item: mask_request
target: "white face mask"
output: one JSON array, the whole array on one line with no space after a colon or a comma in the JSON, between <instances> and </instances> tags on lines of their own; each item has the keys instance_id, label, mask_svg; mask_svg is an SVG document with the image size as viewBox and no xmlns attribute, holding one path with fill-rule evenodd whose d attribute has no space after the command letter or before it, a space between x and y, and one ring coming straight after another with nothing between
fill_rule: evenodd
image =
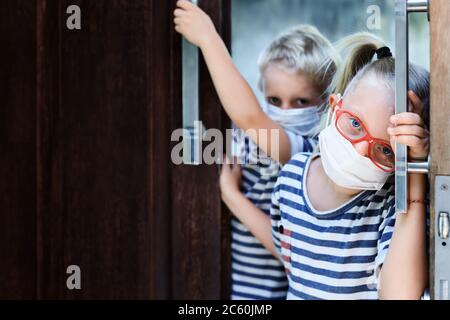
<instances>
[{"instance_id":1,"label":"white face mask","mask_svg":"<svg viewBox=\"0 0 450 320\"><path fill-rule=\"evenodd\" d=\"M305 108L282 109L273 105L267 104L264 110L269 117L281 126L286 130L302 136L308 136L312 134L319 125L320 119L319 107L316 106Z\"/></svg>"},{"instance_id":2,"label":"white face mask","mask_svg":"<svg viewBox=\"0 0 450 320\"><path fill-rule=\"evenodd\" d=\"M376 166L370 159L359 154L351 143L342 136L337 129L334 120L331 125L321 132L319 139L321 159L325 172L332 181L338 185L345 188L361 190L380 190L385 183L390 174L385 172Z\"/></svg>"}]
</instances>

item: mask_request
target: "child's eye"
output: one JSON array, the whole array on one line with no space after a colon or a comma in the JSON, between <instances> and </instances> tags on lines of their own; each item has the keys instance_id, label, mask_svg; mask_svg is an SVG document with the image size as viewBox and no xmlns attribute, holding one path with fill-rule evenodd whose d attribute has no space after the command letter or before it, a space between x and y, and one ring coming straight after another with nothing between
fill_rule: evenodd
<instances>
[{"instance_id":1,"label":"child's eye","mask_svg":"<svg viewBox=\"0 0 450 320\"><path fill-rule=\"evenodd\" d=\"M361 123L357 120L353 118L351 120L350 118L350 123L353 128L357 129L361 129Z\"/></svg>"},{"instance_id":2,"label":"child's eye","mask_svg":"<svg viewBox=\"0 0 450 320\"><path fill-rule=\"evenodd\" d=\"M268 97L267 100L268 103L275 106L280 106L281 104L281 100L279 98L275 97Z\"/></svg>"},{"instance_id":3,"label":"child's eye","mask_svg":"<svg viewBox=\"0 0 450 320\"><path fill-rule=\"evenodd\" d=\"M394 157L394 153L392 149L392 148L389 147L384 145L377 144L375 148L375 152L379 154L379 156L385 159L386 158L390 158Z\"/></svg>"},{"instance_id":4,"label":"child's eye","mask_svg":"<svg viewBox=\"0 0 450 320\"><path fill-rule=\"evenodd\" d=\"M306 99L305 99L300 98L295 100L294 107L303 107L310 104L310 101Z\"/></svg>"},{"instance_id":5,"label":"child's eye","mask_svg":"<svg viewBox=\"0 0 450 320\"><path fill-rule=\"evenodd\" d=\"M385 146L382 149L382 151L384 155L389 157L393 155L393 153L392 149Z\"/></svg>"}]
</instances>

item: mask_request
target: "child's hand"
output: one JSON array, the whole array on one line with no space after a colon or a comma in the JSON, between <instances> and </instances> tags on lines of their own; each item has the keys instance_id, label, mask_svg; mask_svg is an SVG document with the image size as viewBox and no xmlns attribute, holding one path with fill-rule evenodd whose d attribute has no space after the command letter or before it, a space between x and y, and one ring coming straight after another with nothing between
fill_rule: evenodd
<instances>
[{"instance_id":1,"label":"child's hand","mask_svg":"<svg viewBox=\"0 0 450 320\"><path fill-rule=\"evenodd\" d=\"M410 110L413 112L407 112L391 116L391 123L393 127L388 128L388 133L391 138L391 142L394 146L396 141L397 142L407 145L409 148L409 158L412 160L426 160L429 152L429 132L426 128L423 120L419 115L423 108L422 102L413 91L409 91L408 95L410 102Z\"/></svg>"},{"instance_id":2,"label":"child's hand","mask_svg":"<svg viewBox=\"0 0 450 320\"><path fill-rule=\"evenodd\" d=\"M176 31L181 34L190 42L198 47L202 47L208 43L209 39L216 34L216 31L214 25L209 16L198 7L189 1L185 0L181 0L177 2L177 8L174 12L175 19L174 20Z\"/></svg>"},{"instance_id":3,"label":"child's hand","mask_svg":"<svg viewBox=\"0 0 450 320\"><path fill-rule=\"evenodd\" d=\"M223 199L226 203L225 197L231 192L240 192L241 178L241 169L239 164L231 164L230 159L226 156L224 156L225 162L222 166L220 178L220 187Z\"/></svg>"}]
</instances>

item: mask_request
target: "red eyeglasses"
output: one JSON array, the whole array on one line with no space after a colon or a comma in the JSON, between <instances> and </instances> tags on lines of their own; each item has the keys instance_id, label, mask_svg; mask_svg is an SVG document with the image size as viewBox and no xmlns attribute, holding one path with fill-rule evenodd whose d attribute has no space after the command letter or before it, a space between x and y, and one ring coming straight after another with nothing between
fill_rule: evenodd
<instances>
[{"instance_id":1,"label":"red eyeglasses","mask_svg":"<svg viewBox=\"0 0 450 320\"><path fill-rule=\"evenodd\" d=\"M395 169L395 155L393 150L389 143L385 140L375 138L370 135L366 127L359 117L347 110L343 110L343 101L341 98L336 105L340 107L336 111L336 122L335 124L337 129L344 138L353 144L363 141L367 141L369 145L368 150L368 158L379 168L385 172L392 173Z\"/></svg>"}]
</instances>

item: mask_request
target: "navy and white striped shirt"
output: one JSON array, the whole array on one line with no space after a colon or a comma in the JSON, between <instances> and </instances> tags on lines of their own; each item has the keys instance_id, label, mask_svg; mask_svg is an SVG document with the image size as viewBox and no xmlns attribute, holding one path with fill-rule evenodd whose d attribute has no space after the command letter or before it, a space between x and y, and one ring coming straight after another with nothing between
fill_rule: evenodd
<instances>
[{"instance_id":1,"label":"navy and white striped shirt","mask_svg":"<svg viewBox=\"0 0 450 320\"><path fill-rule=\"evenodd\" d=\"M363 191L352 199L338 208L325 212L316 211L310 203L305 186L306 175L310 162L316 156L300 153L293 157L289 163L284 166L275 185L270 213L271 217L274 243L281 256L289 281L288 299L378 299L377 284L379 272L384 261L393 232L395 221L394 198L394 186L392 176L380 191Z\"/></svg>"},{"instance_id":2,"label":"navy and white striped shirt","mask_svg":"<svg viewBox=\"0 0 450 320\"><path fill-rule=\"evenodd\" d=\"M231 221L232 249L232 288L231 298L241 300L286 299L288 284L282 263L274 257L251 233L246 227L235 218ZM242 191L247 199L248 199L268 215L270 214L272 192L281 166L262 152L251 139L240 131L241 135L235 134L233 138L233 155L238 156L242 164ZM292 153L297 153L303 151L311 151L317 140L304 138L288 132Z\"/></svg>"}]
</instances>

